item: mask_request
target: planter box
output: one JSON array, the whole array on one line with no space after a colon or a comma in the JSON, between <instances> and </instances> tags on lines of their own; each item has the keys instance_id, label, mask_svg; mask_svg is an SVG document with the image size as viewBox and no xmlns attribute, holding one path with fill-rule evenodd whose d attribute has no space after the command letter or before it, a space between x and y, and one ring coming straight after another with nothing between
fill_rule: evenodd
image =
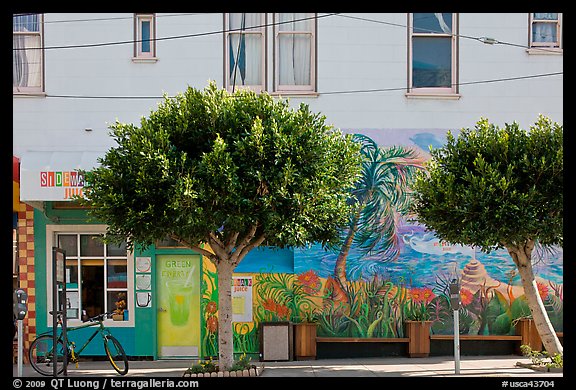
<instances>
[{"instance_id":1,"label":"planter box","mask_svg":"<svg viewBox=\"0 0 576 390\"><path fill-rule=\"evenodd\" d=\"M520 319L516 324L515 328L516 334L522 336L520 343L520 345L528 345L534 351L543 351L543 346L542 342L535 325L532 319ZM518 345L518 349L517 353L522 354Z\"/></svg>"},{"instance_id":2,"label":"planter box","mask_svg":"<svg viewBox=\"0 0 576 390\"><path fill-rule=\"evenodd\" d=\"M113 320L116 321L123 321L124 319L124 315L122 314L113 314L112 317Z\"/></svg>"},{"instance_id":3,"label":"planter box","mask_svg":"<svg viewBox=\"0 0 576 390\"><path fill-rule=\"evenodd\" d=\"M408 346L408 355L411 357L428 357L430 352L430 331L431 321L405 321L406 330L406 334L409 339Z\"/></svg>"},{"instance_id":4,"label":"planter box","mask_svg":"<svg viewBox=\"0 0 576 390\"><path fill-rule=\"evenodd\" d=\"M317 355L316 350L316 346L317 324L313 323L293 323L294 331L294 354L295 360L315 360Z\"/></svg>"}]
</instances>

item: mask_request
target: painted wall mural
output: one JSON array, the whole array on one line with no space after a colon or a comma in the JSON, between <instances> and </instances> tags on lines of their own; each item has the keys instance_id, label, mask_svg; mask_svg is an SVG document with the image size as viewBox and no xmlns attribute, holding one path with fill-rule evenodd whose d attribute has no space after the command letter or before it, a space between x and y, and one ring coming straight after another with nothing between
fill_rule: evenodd
<instances>
[{"instance_id":1,"label":"painted wall mural","mask_svg":"<svg viewBox=\"0 0 576 390\"><path fill-rule=\"evenodd\" d=\"M505 249L486 254L476 248L446 244L408 215L410 196L410 180L430 156L428 150L444 145L446 130L394 130L368 129L354 132L365 158L362 177L353 193L361 206L358 213L352 216L348 228L342 231L343 246L326 251L318 245L293 251L293 271L288 270L286 253L282 254L281 272L267 271L263 256L248 256L237 270L253 276L253 323L235 323L235 351L253 353L258 352L257 331L258 323L270 321L317 322L319 336L344 337L404 337L404 320L430 317L432 334L453 334L453 315L449 303L449 282L455 278L461 280L460 334L501 335L515 334L515 321L530 314L515 266ZM563 248L534 253L538 288L556 332L563 332ZM216 347L212 336L215 326L207 313L216 314L211 302L217 302L214 285L211 281L212 288L203 288L202 306L205 313L205 350L210 356ZM205 287L215 275L205 260ZM274 252L269 252L269 263L274 263Z\"/></svg>"}]
</instances>

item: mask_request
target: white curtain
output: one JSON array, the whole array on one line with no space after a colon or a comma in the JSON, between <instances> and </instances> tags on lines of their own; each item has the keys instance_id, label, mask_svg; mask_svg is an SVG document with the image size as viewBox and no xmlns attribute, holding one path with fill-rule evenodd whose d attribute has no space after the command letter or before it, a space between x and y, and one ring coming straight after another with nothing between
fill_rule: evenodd
<instances>
[{"instance_id":1,"label":"white curtain","mask_svg":"<svg viewBox=\"0 0 576 390\"><path fill-rule=\"evenodd\" d=\"M434 13L434 15L436 18L443 33L447 34L451 34L451 30L449 26L446 23L443 17L443 14L441 13Z\"/></svg>"},{"instance_id":2,"label":"white curtain","mask_svg":"<svg viewBox=\"0 0 576 390\"><path fill-rule=\"evenodd\" d=\"M230 57L229 66L229 85L248 85L257 86L263 83L262 77L263 55L262 49L263 37L262 32L265 27L257 27L263 25L262 13L231 13L229 16L229 29L233 30L229 36L229 53ZM240 29L250 33L240 33ZM257 32L256 34L249 32Z\"/></svg>"},{"instance_id":3,"label":"white curtain","mask_svg":"<svg viewBox=\"0 0 576 390\"><path fill-rule=\"evenodd\" d=\"M538 20L547 20L558 21L558 13L534 13L533 19L534 19L532 31L532 42L557 42L557 23L542 22L538 22Z\"/></svg>"},{"instance_id":4,"label":"white curtain","mask_svg":"<svg viewBox=\"0 0 576 390\"><path fill-rule=\"evenodd\" d=\"M19 50L13 50L13 86L20 87L40 87L41 83L41 61L40 36L13 35L13 48Z\"/></svg>"},{"instance_id":5,"label":"white curtain","mask_svg":"<svg viewBox=\"0 0 576 390\"><path fill-rule=\"evenodd\" d=\"M39 24L38 15L26 15L22 16L17 16L13 18L13 31L21 34L13 33L13 87L40 87L41 85L41 48L41 40L39 34L26 34L27 32L39 32Z\"/></svg>"},{"instance_id":6,"label":"white curtain","mask_svg":"<svg viewBox=\"0 0 576 390\"><path fill-rule=\"evenodd\" d=\"M279 81L279 85L307 85L311 84L311 71L312 35L307 33L294 33L290 34L280 34L278 43ZM313 26L313 19L299 21L288 23L282 23L299 19L310 18L314 15L310 13L281 13L279 16L279 30L283 32L290 31L306 32L307 31L312 32Z\"/></svg>"}]
</instances>

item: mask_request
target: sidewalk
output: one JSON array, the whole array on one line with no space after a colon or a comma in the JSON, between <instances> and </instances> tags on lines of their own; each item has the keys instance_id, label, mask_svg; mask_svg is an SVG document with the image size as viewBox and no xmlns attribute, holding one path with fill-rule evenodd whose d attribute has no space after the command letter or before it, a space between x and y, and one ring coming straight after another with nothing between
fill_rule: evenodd
<instances>
[{"instance_id":1,"label":"sidewalk","mask_svg":"<svg viewBox=\"0 0 576 390\"><path fill-rule=\"evenodd\" d=\"M521 356L511 355L502 356L463 356L460 360L460 375L455 375L455 364L452 356L446 356L422 358L394 357L327 359L300 361L272 362L255 362L256 366L265 366L260 377L419 377L512 377L548 380L563 377L563 373L549 373L516 366L517 362L530 363L529 359ZM130 361L128 374L124 377L182 377L184 371L194 363L194 359L184 359L180 360ZM120 378L107 361L81 361L76 369L73 364L68 367L68 377L86 376L115 377ZM35 372L29 364L23 364L22 377L37 377L42 376ZM17 365L13 364L13 378L18 376Z\"/></svg>"}]
</instances>

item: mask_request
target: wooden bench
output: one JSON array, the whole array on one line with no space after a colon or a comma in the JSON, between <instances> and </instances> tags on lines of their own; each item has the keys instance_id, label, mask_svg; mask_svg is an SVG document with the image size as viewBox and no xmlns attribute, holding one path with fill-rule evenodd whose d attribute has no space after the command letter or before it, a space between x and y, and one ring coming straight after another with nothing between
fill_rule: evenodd
<instances>
[{"instance_id":1,"label":"wooden bench","mask_svg":"<svg viewBox=\"0 0 576 390\"><path fill-rule=\"evenodd\" d=\"M522 340L522 335L471 335L467 334L465 335L459 335L459 340L480 340L478 341L487 340ZM430 335L430 340L454 340L454 335Z\"/></svg>"},{"instance_id":2,"label":"wooden bench","mask_svg":"<svg viewBox=\"0 0 576 390\"><path fill-rule=\"evenodd\" d=\"M363 338L341 337L316 337L316 343L338 343L357 342L380 343L398 343L409 342L409 338Z\"/></svg>"},{"instance_id":3,"label":"wooden bench","mask_svg":"<svg viewBox=\"0 0 576 390\"><path fill-rule=\"evenodd\" d=\"M379 337L373 337L369 338L363 337L319 337L317 336L315 340L318 347L318 352L323 358L328 357L338 357L343 356L350 357L370 355L371 356L386 354L397 355L404 355L410 341L408 337L389 338Z\"/></svg>"}]
</instances>

